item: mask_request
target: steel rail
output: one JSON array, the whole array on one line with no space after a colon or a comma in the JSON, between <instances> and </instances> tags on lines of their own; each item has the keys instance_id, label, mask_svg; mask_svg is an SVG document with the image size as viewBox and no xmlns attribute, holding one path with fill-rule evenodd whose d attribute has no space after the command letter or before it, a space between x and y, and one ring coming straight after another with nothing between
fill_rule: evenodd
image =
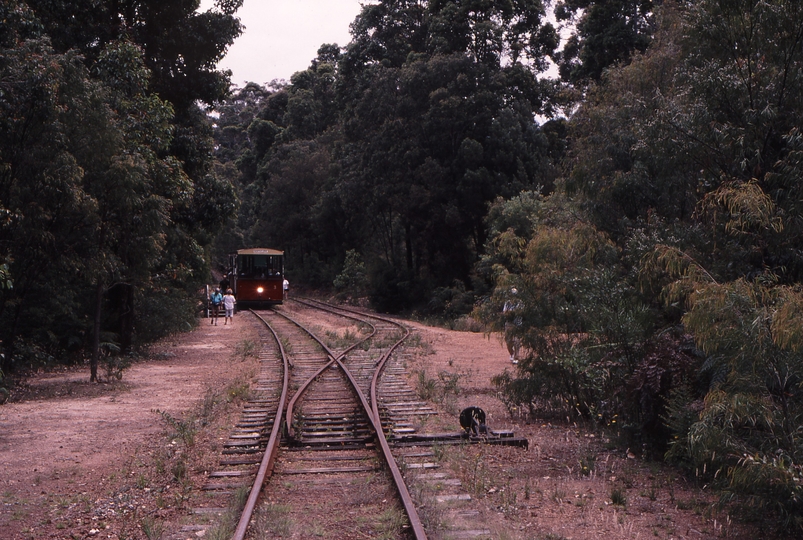
<instances>
[{"instance_id":1,"label":"steel rail","mask_svg":"<svg viewBox=\"0 0 803 540\"><path fill-rule=\"evenodd\" d=\"M243 540L256 505L263 484L266 478L270 476L278 453L280 438L282 418L289 388L289 370L288 359L279 337L267 321L252 310L248 310L264 323L276 340L281 354L284 370L281 395L268 442L256 476L236 529L231 540Z\"/></svg>"},{"instance_id":2,"label":"steel rail","mask_svg":"<svg viewBox=\"0 0 803 540\"><path fill-rule=\"evenodd\" d=\"M364 323L374 327L374 333L367 338L351 346L339 355L335 355L327 346L310 332L306 330L324 349L332 360L305 383L296 393L291 400L291 404L295 403L296 396L308 387L315 378L333 363L337 363L349 380L367 415L378 440L385 460L391 472L396 488L409 519L416 540L426 540L427 537L416 508L407 488L404 479L387 442L377 409L370 404L346 365L340 360L349 352L375 334L375 326L363 320L357 319ZM367 314L356 312L364 317L373 317L401 327L406 331L405 335L384 355L383 366L390 354L409 334L409 330L397 323ZM372 380L372 398L376 404L376 395L375 385L378 378L378 367ZM292 421L290 404L288 406L286 422L289 430ZM295 324L301 326L300 324L284 313L279 313ZM355 319L355 317L340 314L341 316ZM304 304L310 306L305 302L299 302ZM346 309L342 311L351 311Z\"/></svg>"},{"instance_id":3,"label":"steel rail","mask_svg":"<svg viewBox=\"0 0 803 540\"><path fill-rule=\"evenodd\" d=\"M335 307L335 309L341 310L376 319L395 325L404 331L404 335L385 352L378 362L373 376L370 389L371 403L371 420L377 435L380 445L388 463L403 504L410 520L416 540L425 540L427 537L403 477L396 463L384 434L378 407L377 390L377 384L387 362L391 355L410 334L409 328L392 320L348 308ZM362 393L358 389L358 394L366 407L365 399ZM351 373L343 366L343 368L351 380Z\"/></svg>"},{"instance_id":4,"label":"steel rail","mask_svg":"<svg viewBox=\"0 0 803 540\"><path fill-rule=\"evenodd\" d=\"M296 391L288 404L285 414L285 421L287 428L287 434L290 439L295 439L295 431L293 427L293 415L295 406L297 402L303 395L316 378L337 361L336 358L345 356L349 352L361 344L370 339L376 334L376 328L372 325L356 318L348 316L349 318L368 325L372 328L370 335L350 346L338 355L331 351L327 345L313 333L308 330L299 322L285 313L277 312L280 315L302 329L323 348L330 360L313 375L308 378ZM370 408L366 408L366 412L370 418Z\"/></svg>"}]
</instances>

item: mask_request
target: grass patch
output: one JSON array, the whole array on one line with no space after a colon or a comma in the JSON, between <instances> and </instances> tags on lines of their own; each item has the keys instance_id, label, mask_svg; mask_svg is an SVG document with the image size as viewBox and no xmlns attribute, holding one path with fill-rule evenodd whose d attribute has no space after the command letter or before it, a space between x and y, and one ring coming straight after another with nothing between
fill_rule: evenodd
<instances>
[{"instance_id":1,"label":"grass patch","mask_svg":"<svg viewBox=\"0 0 803 540\"><path fill-rule=\"evenodd\" d=\"M403 529L409 525L406 514L398 508L389 508L379 515L375 524L376 540L393 540L402 536Z\"/></svg>"},{"instance_id":2,"label":"grass patch","mask_svg":"<svg viewBox=\"0 0 803 540\"><path fill-rule=\"evenodd\" d=\"M182 420L174 417L165 411L161 411L157 409L156 412L160 414L165 422L175 430L170 436L171 439L179 439L188 447L194 446L196 433L197 432L195 419L192 415L185 420Z\"/></svg>"},{"instance_id":3,"label":"grass patch","mask_svg":"<svg viewBox=\"0 0 803 540\"><path fill-rule=\"evenodd\" d=\"M250 358L257 358L260 350L260 345L255 341L248 339L244 339L236 344L232 353L232 358L240 361L244 361Z\"/></svg>"},{"instance_id":4,"label":"grass patch","mask_svg":"<svg viewBox=\"0 0 803 540\"><path fill-rule=\"evenodd\" d=\"M163 523L150 516L147 516L141 520L140 525L143 533L148 540L159 540L163 535L165 531L165 527Z\"/></svg>"},{"instance_id":5,"label":"grass patch","mask_svg":"<svg viewBox=\"0 0 803 540\"><path fill-rule=\"evenodd\" d=\"M464 374L441 371L436 379L428 377L424 370L418 370L416 373L417 377L415 388L416 393L422 400L429 401L445 406L448 412L455 412L449 410L455 397L460 395L461 391L459 383Z\"/></svg>"},{"instance_id":6,"label":"grass patch","mask_svg":"<svg viewBox=\"0 0 803 540\"><path fill-rule=\"evenodd\" d=\"M626 507L627 501L625 490L618 487L612 489L610 496L612 503L617 506Z\"/></svg>"},{"instance_id":7,"label":"grass patch","mask_svg":"<svg viewBox=\"0 0 803 540\"><path fill-rule=\"evenodd\" d=\"M249 496L250 490L246 485L237 489L232 497L226 512L223 513L219 522L216 527L208 531L208 535L204 537L210 540L229 540L232 536L239 522L240 516Z\"/></svg>"},{"instance_id":8,"label":"grass patch","mask_svg":"<svg viewBox=\"0 0 803 540\"><path fill-rule=\"evenodd\" d=\"M266 540L278 537L289 537L292 532L292 521L289 515L291 511L291 507L286 505L272 504L260 505L254 519L255 535L256 540Z\"/></svg>"}]
</instances>

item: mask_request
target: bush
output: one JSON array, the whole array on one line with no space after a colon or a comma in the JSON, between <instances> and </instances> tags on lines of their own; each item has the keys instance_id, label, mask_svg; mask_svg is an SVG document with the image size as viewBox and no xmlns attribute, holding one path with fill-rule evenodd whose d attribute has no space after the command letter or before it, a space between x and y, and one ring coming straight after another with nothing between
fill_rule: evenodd
<instances>
[{"instance_id":1,"label":"bush","mask_svg":"<svg viewBox=\"0 0 803 540\"><path fill-rule=\"evenodd\" d=\"M410 309L424 302L426 295L426 287L412 273L385 263L380 263L371 271L368 292L373 307L380 312L395 313Z\"/></svg>"},{"instance_id":2,"label":"bush","mask_svg":"<svg viewBox=\"0 0 803 540\"><path fill-rule=\"evenodd\" d=\"M473 291L467 291L464 283L459 280L455 280L452 287L442 287L436 288L432 293L427 308L429 313L449 320L453 320L461 316L471 313L476 299Z\"/></svg>"},{"instance_id":3,"label":"bush","mask_svg":"<svg viewBox=\"0 0 803 540\"><path fill-rule=\"evenodd\" d=\"M141 295L137 304L136 325L137 338L139 342L152 342L167 335L192 329L196 324L196 301L194 297L179 289L164 287L145 292Z\"/></svg>"},{"instance_id":4,"label":"bush","mask_svg":"<svg viewBox=\"0 0 803 540\"><path fill-rule=\"evenodd\" d=\"M360 254L355 250L348 250L346 255L342 270L333 281L333 285L338 292L347 292L354 296L361 296L364 292L367 286L367 275L365 265Z\"/></svg>"}]
</instances>

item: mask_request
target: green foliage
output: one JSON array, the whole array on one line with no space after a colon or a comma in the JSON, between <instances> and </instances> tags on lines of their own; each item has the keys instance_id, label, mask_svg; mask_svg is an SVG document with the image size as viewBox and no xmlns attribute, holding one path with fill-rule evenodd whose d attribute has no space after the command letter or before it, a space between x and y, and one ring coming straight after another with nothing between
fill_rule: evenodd
<instances>
[{"instance_id":1,"label":"green foliage","mask_svg":"<svg viewBox=\"0 0 803 540\"><path fill-rule=\"evenodd\" d=\"M421 298L425 297L425 290L422 283L416 280L411 272L403 268L399 268L386 263L377 263L376 267L371 269L369 277L369 292L371 303L379 310L385 312L397 312L402 310L409 309L418 304Z\"/></svg>"},{"instance_id":2,"label":"green foliage","mask_svg":"<svg viewBox=\"0 0 803 540\"><path fill-rule=\"evenodd\" d=\"M100 348L104 351L103 360L103 365L107 381L117 380L121 380L125 370L131 366L131 358L119 354L119 348L116 344L110 343L102 343Z\"/></svg>"},{"instance_id":3,"label":"green foliage","mask_svg":"<svg viewBox=\"0 0 803 540\"><path fill-rule=\"evenodd\" d=\"M142 292L137 299L138 312L149 315L138 320L137 327L138 337L145 342L151 342L163 337L174 333L185 332L193 328L197 322L197 304L196 300L182 291L171 287L158 288L154 287Z\"/></svg>"},{"instance_id":4,"label":"green foliage","mask_svg":"<svg viewBox=\"0 0 803 540\"><path fill-rule=\"evenodd\" d=\"M143 533L148 540L159 540L163 535L166 528L164 524L151 516L146 516L139 522Z\"/></svg>"},{"instance_id":5,"label":"green foliage","mask_svg":"<svg viewBox=\"0 0 803 540\"><path fill-rule=\"evenodd\" d=\"M467 290L465 283L459 280L455 280L452 287L438 287L430 293L430 299L427 307L427 311L442 318L447 321L455 321L459 316L471 313L473 309L477 290L483 285L479 282L474 290Z\"/></svg>"},{"instance_id":6,"label":"green foliage","mask_svg":"<svg viewBox=\"0 0 803 540\"><path fill-rule=\"evenodd\" d=\"M260 350L259 345L256 341L246 339L241 341L236 344L231 357L240 361L244 361L250 358L258 358Z\"/></svg>"},{"instance_id":7,"label":"green foliage","mask_svg":"<svg viewBox=\"0 0 803 540\"><path fill-rule=\"evenodd\" d=\"M444 371L438 372L438 379L432 379L427 376L424 370L417 371L416 392L421 399L441 403L447 403L451 398L460 394L459 381L462 375L458 373L451 373Z\"/></svg>"},{"instance_id":8,"label":"green foliage","mask_svg":"<svg viewBox=\"0 0 803 540\"><path fill-rule=\"evenodd\" d=\"M348 292L356 296L365 290L367 283L367 279L366 268L361 256L356 250L347 250L345 259L341 273L337 275L333 283L336 290Z\"/></svg>"},{"instance_id":9,"label":"green foliage","mask_svg":"<svg viewBox=\"0 0 803 540\"><path fill-rule=\"evenodd\" d=\"M4 264L0 265L0 289L13 289L13 282L12 278L8 264Z\"/></svg>"},{"instance_id":10,"label":"green foliage","mask_svg":"<svg viewBox=\"0 0 803 540\"><path fill-rule=\"evenodd\" d=\"M91 377L94 381L102 345L101 333L114 332L124 354L148 337L162 334L163 321L153 318L158 308L142 314L138 310L143 291L155 289L175 299L164 314L171 321L178 304L186 304L208 269L203 249L234 209L234 190L209 172L209 128L195 101L212 103L226 95L226 75L210 69L240 29L232 15L239 2L222 2L215 13L195 14L196 5L173 1L145 11L137 0L118 5L122 12L113 14L111 4L27 1L3 3L0 75L4 81L0 125L0 258L0 332L6 369L50 360L69 361L91 356ZM165 68L187 61L183 80L165 77ZM182 315L167 331L189 327ZM138 31L117 35L123 28L134 28Z\"/></svg>"},{"instance_id":11,"label":"green foliage","mask_svg":"<svg viewBox=\"0 0 803 540\"><path fill-rule=\"evenodd\" d=\"M292 519L290 516L292 508L288 505L274 504L265 504L259 506L254 519L256 524L257 538L260 540L279 537L290 537L292 532Z\"/></svg>"},{"instance_id":12,"label":"green foliage","mask_svg":"<svg viewBox=\"0 0 803 540\"><path fill-rule=\"evenodd\" d=\"M686 461L700 474L721 486L724 493L723 501L738 503L759 515L768 511L780 514L786 527L797 529L802 523L801 489L797 480L803 466L803 440L799 434L803 410L803 394L800 383L803 379L803 364L797 339L802 296L799 288L779 286L772 276L761 276L753 281L741 279L721 284L707 279L702 281L695 278L705 274L687 267L679 267L669 273L691 282L686 285L688 309L683 321L693 333L700 347L708 356L705 368L711 375L711 387L697 417L692 418L680 409L689 397L681 395L670 409L669 424L676 434L669 457Z\"/></svg>"},{"instance_id":13,"label":"green foliage","mask_svg":"<svg viewBox=\"0 0 803 540\"><path fill-rule=\"evenodd\" d=\"M554 195L548 198L530 197L497 202L489 214L489 229L497 233L489 241L488 253L480 266L496 280L497 288L475 311L475 316L491 327L522 343L523 353L515 374L507 372L494 379L510 409L524 407L532 411L536 404L557 408L565 413L609 423L615 420L634 437L657 437L663 429L660 419L667 394L673 386L693 377L699 361L686 351L688 338L674 328L655 333L658 314L639 293L635 281L624 272L625 259L611 241L586 223L573 220L576 214L561 196ZM517 306L515 310L502 310L505 304Z\"/></svg>"},{"instance_id":14,"label":"green foliage","mask_svg":"<svg viewBox=\"0 0 803 540\"><path fill-rule=\"evenodd\" d=\"M627 63L633 54L645 51L651 42L652 33L655 28L652 0L616 0L612 1L580 0L563 0L557 3L555 11L557 20L574 21L574 29L558 58L561 77L565 80L577 83L584 83L590 80L599 80L604 70L617 64Z\"/></svg>"},{"instance_id":15,"label":"green foliage","mask_svg":"<svg viewBox=\"0 0 803 540\"><path fill-rule=\"evenodd\" d=\"M496 378L509 407L548 407L560 402L565 410L614 422L627 434L641 433L647 443L668 444L667 455L722 490L723 502L737 504L765 519L777 519L787 531L799 532L803 520L799 487L801 455L801 292L799 175L803 144L797 128L803 111L800 36L803 14L800 4L783 0L722 2L703 0L678 9L672 4L564 1L562 16L582 12L577 37L564 55L564 76L599 78L571 120L566 179L541 198L500 200L490 208L488 252L478 267L496 286L474 313L493 329L518 336L529 355L515 369ZM649 19L650 48L610 40L611 50L590 45L625 28L592 24L636 7ZM501 312L517 287L522 325ZM610 59L618 55L626 64L612 69Z\"/></svg>"},{"instance_id":16,"label":"green foliage","mask_svg":"<svg viewBox=\"0 0 803 540\"><path fill-rule=\"evenodd\" d=\"M613 504L617 506L626 507L627 501L626 492L620 487L614 487L611 491L610 498Z\"/></svg>"},{"instance_id":17,"label":"green foliage","mask_svg":"<svg viewBox=\"0 0 803 540\"><path fill-rule=\"evenodd\" d=\"M0 386L0 404L4 404L8 400L10 393L6 387ZM2 370L0 368L0 384L3 384L4 375ZM0 354L0 359L2 359L2 354Z\"/></svg>"},{"instance_id":18,"label":"green foliage","mask_svg":"<svg viewBox=\"0 0 803 540\"><path fill-rule=\"evenodd\" d=\"M195 444L195 438L197 431L195 418L191 416L185 420L182 420L174 417L165 411L161 411L157 409L156 412L161 415L162 419L170 426L174 429L174 433L169 436L173 438L179 438L186 446L190 447Z\"/></svg>"}]
</instances>

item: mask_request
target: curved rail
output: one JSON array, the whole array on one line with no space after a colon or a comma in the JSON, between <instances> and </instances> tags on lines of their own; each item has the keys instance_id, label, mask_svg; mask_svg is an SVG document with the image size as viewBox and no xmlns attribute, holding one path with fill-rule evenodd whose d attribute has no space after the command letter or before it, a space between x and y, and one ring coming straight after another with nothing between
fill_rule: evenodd
<instances>
[{"instance_id":1,"label":"curved rail","mask_svg":"<svg viewBox=\"0 0 803 540\"><path fill-rule=\"evenodd\" d=\"M330 360L313 375L307 379L294 394L289 403L285 415L285 420L287 428L288 437L293 440L295 436L292 420L294 409L297 402L316 378L336 362L344 371L347 374L359 396L361 393L355 382L348 371L336 358L342 358L349 352L361 344L370 339L376 334L376 328L369 324L372 329L371 333L363 339L350 346L338 355L331 351L327 345L315 335L307 330L307 333L323 348ZM285 313L276 312L300 328L305 328L302 324ZM353 317L348 317L361 323L365 322ZM370 408L365 408L366 412L370 412Z\"/></svg>"},{"instance_id":2,"label":"curved rail","mask_svg":"<svg viewBox=\"0 0 803 540\"><path fill-rule=\"evenodd\" d=\"M280 437L281 423L289 387L289 369L287 356L278 336L271 326L260 316L251 309L252 314L259 318L271 332L277 343L281 354L284 370L281 396L279 402L268 443L259 468L241 516L240 520L231 540L243 540L256 505L263 484L266 478L270 476L278 453Z\"/></svg>"},{"instance_id":3,"label":"curved rail","mask_svg":"<svg viewBox=\"0 0 803 540\"><path fill-rule=\"evenodd\" d=\"M400 499L410 521L410 525L417 540L426 540L427 536L415 505L399 468L387 442L376 404L376 382L380 368L376 370L371 384L372 388L371 392L374 406L370 406L367 399L346 365L340 360L349 352L366 340L360 341L347 349L336 357L324 343L308 331L310 335L320 344L332 359L297 391L291 403L295 403L296 396L304 389L324 370L336 362L350 382L368 416L385 460L389 468ZM406 332L404 336L391 347L380 362L383 366L395 348L399 346L409 334L409 330L393 321L387 320L386 322L402 327ZM376 327L365 321L341 314L341 315L368 324L374 328L371 338L376 331ZM279 313L284 317L300 327L298 323L284 313ZM357 312L364 317L372 317L385 321L380 317ZM292 419L291 416L287 421L288 429ZM324 309L319 306L311 306L320 309ZM329 306L329 312L334 311ZM346 308L341 311L351 311ZM288 404L288 414L291 408Z\"/></svg>"},{"instance_id":4,"label":"curved rail","mask_svg":"<svg viewBox=\"0 0 803 540\"><path fill-rule=\"evenodd\" d=\"M353 313L387 322L400 328L404 331L404 335L383 354L376 366L370 387L371 403L369 416L384 456L389 467L404 507L410 519L412 529L417 540L426 539L426 535L414 504L405 483L402 475L391 452L390 447L385 437L379 413L376 387L380 376L390 356L410 334L409 329L403 325L391 320L347 308L336 308L336 309ZM339 360L336 360L352 382L364 406L368 410L368 405L364 395L358 388L349 371ZM312 304L304 302L307 306Z\"/></svg>"}]
</instances>

